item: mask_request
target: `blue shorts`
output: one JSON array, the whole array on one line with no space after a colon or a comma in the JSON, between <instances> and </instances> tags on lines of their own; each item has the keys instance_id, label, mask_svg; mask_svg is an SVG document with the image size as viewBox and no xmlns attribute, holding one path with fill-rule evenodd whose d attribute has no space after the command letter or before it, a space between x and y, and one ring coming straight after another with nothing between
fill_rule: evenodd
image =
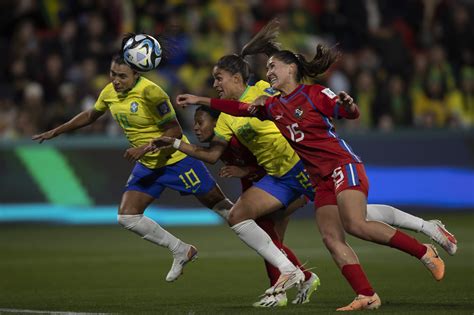
<instances>
[{"instance_id":1,"label":"blue shorts","mask_svg":"<svg viewBox=\"0 0 474 315\"><path fill-rule=\"evenodd\" d=\"M304 168L303 164L300 160L291 170L281 177L272 176L267 174L260 180L253 185L261 189L262 189L276 198L286 207L293 201L300 197L303 194L313 202L315 193L310 181L309 176Z\"/></svg>"},{"instance_id":2,"label":"blue shorts","mask_svg":"<svg viewBox=\"0 0 474 315\"><path fill-rule=\"evenodd\" d=\"M165 188L169 188L179 192L182 195L192 194L197 195L202 195L207 193L213 189L216 184L214 179L205 166L204 163L191 157L187 157L172 165L165 166L157 169L150 169L138 162L135 165L125 187L125 191L139 191L145 193L158 199Z\"/></svg>"}]
</instances>

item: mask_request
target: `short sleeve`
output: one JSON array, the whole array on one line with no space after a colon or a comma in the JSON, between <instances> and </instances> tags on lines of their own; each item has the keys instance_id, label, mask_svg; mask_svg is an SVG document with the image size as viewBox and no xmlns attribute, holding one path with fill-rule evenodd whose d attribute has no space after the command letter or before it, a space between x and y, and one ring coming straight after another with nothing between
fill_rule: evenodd
<instances>
[{"instance_id":1,"label":"short sleeve","mask_svg":"<svg viewBox=\"0 0 474 315\"><path fill-rule=\"evenodd\" d=\"M151 116L157 121L158 125L162 125L176 118L176 114L168 95L159 86L155 85L151 85L146 87L144 93L144 97Z\"/></svg>"},{"instance_id":2,"label":"short sleeve","mask_svg":"<svg viewBox=\"0 0 474 315\"><path fill-rule=\"evenodd\" d=\"M230 123L229 119L232 119L232 116L229 115L224 113L221 113L217 121L216 126L214 129L215 134L220 138L221 138L227 142L229 142L232 137L234 133L230 127Z\"/></svg>"},{"instance_id":3,"label":"short sleeve","mask_svg":"<svg viewBox=\"0 0 474 315\"><path fill-rule=\"evenodd\" d=\"M105 103L106 88L104 88L97 99L94 105L94 109L101 112L104 112L108 110L108 106L106 102Z\"/></svg>"},{"instance_id":4,"label":"short sleeve","mask_svg":"<svg viewBox=\"0 0 474 315\"><path fill-rule=\"evenodd\" d=\"M311 99L315 100L314 104L320 112L321 111L326 117L333 117L338 118L338 98L336 94L330 89L319 85L312 85L311 88Z\"/></svg>"}]
</instances>

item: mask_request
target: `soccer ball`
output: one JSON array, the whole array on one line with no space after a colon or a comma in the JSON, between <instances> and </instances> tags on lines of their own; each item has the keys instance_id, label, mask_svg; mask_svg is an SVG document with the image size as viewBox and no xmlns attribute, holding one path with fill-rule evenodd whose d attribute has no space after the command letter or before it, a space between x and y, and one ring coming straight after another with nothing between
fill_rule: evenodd
<instances>
[{"instance_id":1,"label":"soccer ball","mask_svg":"<svg viewBox=\"0 0 474 315\"><path fill-rule=\"evenodd\" d=\"M162 56L162 51L161 47L159 43L156 39L149 35L145 34L139 34L133 36L127 40L123 47L123 53L124 61L133 69L140 72L144 72L152 70L159 66Z\"/></svg>"}]
</instances>

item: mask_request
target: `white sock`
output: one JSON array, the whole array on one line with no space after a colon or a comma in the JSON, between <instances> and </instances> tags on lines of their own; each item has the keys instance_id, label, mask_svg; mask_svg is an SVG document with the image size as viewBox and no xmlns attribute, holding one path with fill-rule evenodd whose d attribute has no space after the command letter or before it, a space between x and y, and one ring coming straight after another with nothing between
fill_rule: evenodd
<instances>
[{"instance_id":1,"label":"white sock","mask_svg":"<svg viewBox=\"0 0 474 315\"><path fill-rule=\"evenodd\" d=\"M125 229L130 230L135 233L139 235L144 239L161 246L170 249L173 253L177 253L182 250L182 247L186 244L164 229L157 223L151 219L147 217L142 214L134 215L120 215L120 213L117 217L119 224L123 226Z\"/></svg>"},{"instance_id":2,"label":"white sock","mask_svg":"<svg viewBox=\"0 0 474 315\"><path fill-rule=\"evenodd\" d=\"M241 222L231 227L241 240L253 249L267 261L279 269L281 273L285 273L293 271L296 267L291 262L274 244L266 232L258 226L254 220L249 219Z\"/></svg>"},{"instance_id":3,"label":"white sock","mask_svg":"<svg viewBox=\"0 0 474 315\"><path fill-rule=\"evenodd\" d=\"M369 221L380 221L393 226L400 227L406 229L412 230L418 232L422 230L423 224L427 222L420 218L407 213L400 210L391 206L386 205L372 204L367 204L367 218L365 218Z\"/></svg>"},{"instance_id":4,"label":"white sock","mask_svg":"<svg viewBox=\"0 0 474 315\"><path fill-rule=\"evenodd\" d=\"M232 209L233 203L227 198L220 201L213 206L212 209L214 211L227 221L228 219L229 214L231 207Z\"/></svg>"}]
</instances>

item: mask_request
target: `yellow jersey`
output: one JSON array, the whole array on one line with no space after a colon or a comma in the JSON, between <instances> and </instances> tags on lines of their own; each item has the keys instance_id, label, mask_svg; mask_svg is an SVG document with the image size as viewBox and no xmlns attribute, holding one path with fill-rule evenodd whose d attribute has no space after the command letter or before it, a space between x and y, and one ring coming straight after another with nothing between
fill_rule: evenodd
<instances>
[{"instance_id":1,"label":"yellow jersey","mask_svg":"<svg viewBox=\"0 0 474 315\"><path fill-rule=\"evenodd\" d=\"M287 173L299 160L298 156L291 147L274 123L268 120L262 121L257 118L251 117L235 117L225 113L221 113L214 129L217 136L228 142L234 134L241 143L245 145L253 154L256 158L259 165L263 167L269 175L280 177ZM243 102L250 103L258 97L262 95L267 95L271 96L277 94L266 81L259 81L253 86L248 86L242 95L239 100Z\"/></svg>"},{"instance_id":2,"label":"yellow jersey","mask_svg":"<svg viewBox=\"0 0 474 315\"><path fill-rule=\"evenodd\" d=\"M125 135L132 146L136 147L147 144L153 139L162 136L164 131L162 126L176 117L176 114L172 106L168 95L157 85L144 77L140 77L134 87L125 93L119 93L115 91L112 83L109 83L101 92L94 106L95 110L104 112L109 109L113 118L120 125L123 130ZM172 149L165 149L155 153L150 152L144 155L139 161L148 168L154 169L173 164L181 160L187 156L183 153ZM183 135L182 141L188 142L187 138Z\"/></svg>"}]
</instances>

